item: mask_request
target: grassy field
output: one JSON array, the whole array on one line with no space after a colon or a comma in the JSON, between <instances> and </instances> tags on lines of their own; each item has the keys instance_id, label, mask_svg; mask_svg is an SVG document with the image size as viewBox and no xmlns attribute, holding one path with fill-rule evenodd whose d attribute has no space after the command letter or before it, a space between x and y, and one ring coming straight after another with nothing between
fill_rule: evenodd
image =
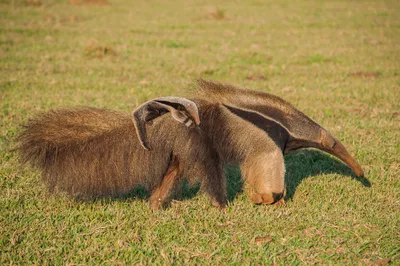
<instances>
[{"instance_id":1,"label":"grassy field","mask_svg":"<svg viewBox=\"0 0 400 266\"><path fill-rule=\"evenodd\" d=\"M217 264L376 264L400 264L400 1L215 1L211 4L200 1L56 0L0 0L0 264L79 265L92 264ZM367 180L355 178L346 166L329 156L315 151L301 151L286 157L288 193L286 207L253 206L245 192L240 192L240 173L235 169L229 169L230 203L225 213L211 207L205 196L187 190L185 200L175 200L167 210L151 213L144 193L132 193L131 197L98 200L93 202L77 202L63 195L50 195L40 181L39 172L19 166L17 155L9 151L21 124L34 114L57 107L85 105L130 112L137 104L156 96L178 94L197 77L231 83L273 93L291 102L338 137L364 168Z\"/></svg>"}]
</instances>

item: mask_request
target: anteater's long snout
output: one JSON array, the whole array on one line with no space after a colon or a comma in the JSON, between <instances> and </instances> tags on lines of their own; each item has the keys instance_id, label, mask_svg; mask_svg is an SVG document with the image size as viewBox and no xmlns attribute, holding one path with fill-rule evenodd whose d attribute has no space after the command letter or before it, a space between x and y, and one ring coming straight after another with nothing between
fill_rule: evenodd
<instances>
[{"instance_id":1,"label":"anteater's long snout","mask_svg":"<svg viewBox=\"0 0 400 266\"><path fill-rule=\"evenodd\" d=\"M321 143L322 147L321 148L325 151L337 157L347 164L354 172L357 176L362 177L364 177L364 173L361 167L358 163L349 153L342 143L335 138L328 132L326 130L322 130L321 133Z\"/></svg>"}]
</instances>

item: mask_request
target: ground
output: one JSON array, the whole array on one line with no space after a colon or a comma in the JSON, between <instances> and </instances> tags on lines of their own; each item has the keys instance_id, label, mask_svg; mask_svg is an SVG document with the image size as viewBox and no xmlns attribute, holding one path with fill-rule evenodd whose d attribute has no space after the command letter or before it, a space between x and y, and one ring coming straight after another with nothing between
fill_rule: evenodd
<instances>
[{"instance_id":1,"label":"ground","mask_svg":"<svg viewBox=\"0 0 400 266\"><path fill-rule=\"evenodd\" d=\"M314 264L398 264L400 259L400 177L400 1L214 1L210 4L200 1L56 0L0 0L0 264L151 264ZM175 201L165 210L151 213L145 196L137 193L118 199L104 199L91 202L77 202L61 194L50 195L40 181L40 173L29 168L19 166L16 154L12 152L13 140L23 122L36 113L58 107L85 105L129 112L138 104L154 97L178 94L198 77L239 85L273 93L288 100L335 135L359 161L365 171L366 179L356 178L346 166L329 156L316 151L300 151L286 157L287 207L254 206L245 193L240 192L240 174L236 168L228 169L230 203L225 212L211 207L206 197L187 189L185 199Z\"/></svg>"}]
</instances>

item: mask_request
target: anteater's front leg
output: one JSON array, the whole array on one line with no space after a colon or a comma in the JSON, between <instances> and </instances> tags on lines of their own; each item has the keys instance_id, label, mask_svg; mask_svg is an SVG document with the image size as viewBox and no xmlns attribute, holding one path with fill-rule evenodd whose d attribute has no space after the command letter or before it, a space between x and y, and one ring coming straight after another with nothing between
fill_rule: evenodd
<instances>
[{"instance_id":1,"label":"anteater's front leg","mask_svg":"<svg viewBox=\"0 0 400 266\"><path fill-rule=\"evenodd\" d=\"M181 183L180 180L182 177L181 173L182 171L180 167L178 158L173 157L169 166L162 180L161 185L154 190L150 198L150 208L154 210L159 209L165 205L168 204L171 199L175 187Z\"/></svg>"},{"instance_id":2,"label":"anteater's front leg","mask_svg":"<svg viewBox=\"0 0 400 266\"><path fill-rule=\"evenodd\" d=\"M185 165L185 173L188 176L197 176L202 177L201 182L201 190L207 193L210 198L211 203L214 207L218 207L222 209L226 207L227 201L226 184L226 180L223 165L217 153L211 146L205 145L205 151L199 152L194 156L190 156L196 161L189 163L190 167L188 170Z\"/></svg>"},{"instance_id":3,"label":"anteater's front leg","mask_svg":"<svg viewBox=\"0 0 400 266\"><path fill-rule=\"evenodd\" d=\"M206 166L205 173L206 171L205 177L202 184L202 188L209 194L211 200L211 204L215 207L220 207L218 208L224 209L227 203L226 180L223 165L219 162L219 158L215 158L212 160L213 164Z\"/></svg>"},{"instance_id":4,"label":"anteater's front leg","mask_svg":"<svg viewBox=\"0 0 400 266\"><path fill-rule=\"evenodd\" d=\"M273 204L284 205L284 197L286 192L285 187L285 182L284 178L285 174L285 170L284 159L281 151L276 147L270 147L270 151L251 154L246 159L241 166L241 170L243 174L250 192L250 199L257 204Z\"/></svg>"}]
</instances>

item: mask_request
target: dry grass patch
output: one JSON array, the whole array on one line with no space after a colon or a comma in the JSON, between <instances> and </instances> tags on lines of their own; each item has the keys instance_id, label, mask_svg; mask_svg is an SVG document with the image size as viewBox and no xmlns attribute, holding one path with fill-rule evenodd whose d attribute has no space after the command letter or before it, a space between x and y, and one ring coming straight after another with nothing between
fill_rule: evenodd
<instances>
[{"instance_id":1,"label":"dry grass patch","mask_svg":"<svg viewBox=\"0 0 400 266\"><path fill-rule=\"evenodd\" d=\"M97 6L108 6L111 4L108 1L104 0L70 0L69 4L70 3L72 5L80 5Z\"/></svg>"},{"instance_id":2,"label":"dry grass patch","mask_svg":"<svg viewBox=\"0 0 400 266\"><path fill-rule=\"evenodd\" d=\"M207 17L210 18L217 20L222 20L226 18L226 16L225 11L219 8L215 7L209 7L207 13Z\"/></svg>"},{"instance_id":3,"label":"dry grass patch","mask_svg":"<svg viewBox=\"0 0 400 266\"><path fill-rule=\"evenodd\" d=\"M382 74L379 72L356 72L348 74L348 77L355 78L377 78L381 76Z\"/></svg>"},{"instance_id":4,"label":"dry grass patch","mask_svg":"<svg viewBox=\"0 0 400 266\"><path fill-rule=\"evenodd\" d=\"M117 54L114 49L107 45L100 44L97 40L91 39L93 40L89 40L84 49L84 55L88 57L92 57L101 58L107 56L114 56Z\"/></svg>"},{"instance_id":5,"label":"dry grass patch","mask_svg":"<svg viewBox=\"0 0 400 266\"><path fill-rule=\"evenodd\" d=\"M260 80L267 80L267 77L265 75L261 74L250 74L252 75L248 75L247 74L246 79L251 81Z\"/></svg>"},{"instance_id":6,"label":"dry grass patch","mask_svg":"<svg viewBox=\"0 0 400 266\"><path fill-rule=\"evenodd\" d=\"M42 2L39 0L25 0L25 4L29 6L34 6L38 7L42 5Z\"/></svg>"}]
</instances>

